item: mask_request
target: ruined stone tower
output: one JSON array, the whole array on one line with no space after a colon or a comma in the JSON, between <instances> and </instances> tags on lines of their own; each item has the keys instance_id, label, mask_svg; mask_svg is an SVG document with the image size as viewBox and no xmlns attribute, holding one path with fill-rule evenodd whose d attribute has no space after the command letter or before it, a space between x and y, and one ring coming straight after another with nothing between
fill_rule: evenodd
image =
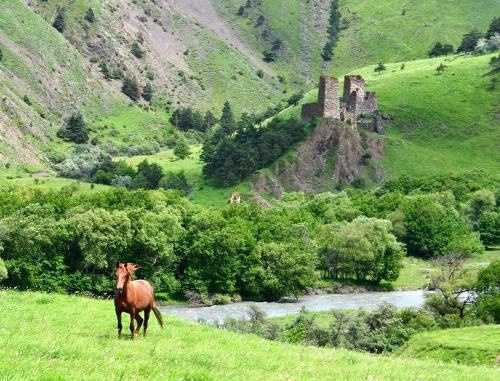
<instances>
[{"instance_id":1,"label":"ruined stone tower","mask_svg":"<svg viewBox=\"0 0 500 381\"><path fill-rule=\"evenodd\" d=\"M321 76L320 79L318 93L318 102L316 103L307 104L303 105L301 113L304 120L310 119L314 117L325 117L337 119L340 119L339 84L337 78L331 77Z\"/></svg>"},{"instance_id":2,"label":"ruined stone tower","mask_svg":"<svg viewBox=\"0 0 500 381\"><path fill-rule=\"evenodd\" d=\"M351 113L357 116L364 114L372 114L378 109L377 106L376 94L373 92L365 92L365 80L359 75L348 75L344 77L344 96L345 106L347 113Z\"/></svg>"}]
</instances>

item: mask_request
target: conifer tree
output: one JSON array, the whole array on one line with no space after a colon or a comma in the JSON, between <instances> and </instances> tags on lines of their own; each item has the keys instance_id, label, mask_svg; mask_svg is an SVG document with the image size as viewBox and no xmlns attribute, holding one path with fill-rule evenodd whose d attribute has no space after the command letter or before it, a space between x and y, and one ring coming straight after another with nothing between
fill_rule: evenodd
<instances>
[{"instance_id":1,"label":"conifer tree","mask_svg":"<svg viewBox=\"0 0 500 381\"><path fill-rule=\"evenodd\" d=\"M219 122L223 132L229 135L233 134L236 130L237 125L230 105L228 101L226 101L223 108L221 117L220 122Z\"/></svg>"},{"instance_id":2,"label":"conifer tree","mask_svg":"<svg viewBox=\"0 0 500 381\"><path fill-rule=\"evenodd\" d=\"M52 25L55 29L61 33L65 30L66 25L65 18L65 9L63 8L59 8L56 14L54 21Z\"/></svg>"}]
</instances>

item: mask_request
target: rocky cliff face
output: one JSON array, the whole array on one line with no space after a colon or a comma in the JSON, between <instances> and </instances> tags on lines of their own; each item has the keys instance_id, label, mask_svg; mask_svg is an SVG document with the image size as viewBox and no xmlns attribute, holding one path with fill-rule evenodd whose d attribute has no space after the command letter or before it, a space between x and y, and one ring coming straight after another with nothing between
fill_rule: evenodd
<instances>
[{"instance_id":1,"label":"rocky cliff face","mask_svg":"<svg viewBox=\"0 0 500 381\"><path fill-rule=\"evenodd\" d=\"M340 183L364 182L368 181L375 182L382 180L384 176L379 161L383 158L384 148L382 136L358 129L345 123L329 119L323 119L311 134L293 153L278 160L269 170L263 171L256 177L253 186L255 192L269 193L278 198L287 190L306 192L314 192L332 190Z\"/></svg>"}]
</instances>

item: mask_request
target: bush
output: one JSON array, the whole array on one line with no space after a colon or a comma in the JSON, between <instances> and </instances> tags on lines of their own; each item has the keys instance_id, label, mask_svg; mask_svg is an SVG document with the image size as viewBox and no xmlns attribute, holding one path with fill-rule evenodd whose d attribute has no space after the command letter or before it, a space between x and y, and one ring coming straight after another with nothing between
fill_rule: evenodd
<instances>
[{"instance_id":1,"label":"bush","mask_svg":"<svg viewBox=\"0 0 500 381\"><path fill-rule=\"evenodd\" d=\"M174 153L178 158L183 159L187 158L190 154L190 149L189 145L185 139L181 137L181 138L178 139L174 149Z\"/></svg>"},{"instance_id":2,"label":"bush","mask_svg":"<svg viewBox=\"0 0 500 381\"><path fill-rule=\"evenodd\" d=\"M133 43L131 46L131 52L136 58L140 59L144 57L144 52L141 48L139 44L137 42L133 42Z\"/></svg>"}]
</instances>

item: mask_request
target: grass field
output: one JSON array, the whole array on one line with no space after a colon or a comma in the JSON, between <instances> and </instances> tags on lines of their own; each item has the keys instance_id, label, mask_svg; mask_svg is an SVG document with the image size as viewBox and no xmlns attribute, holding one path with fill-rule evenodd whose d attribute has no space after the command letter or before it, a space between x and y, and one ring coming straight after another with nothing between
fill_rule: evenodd
<instances>
[{"instance_id":1,"label":"grass field","mask_svg":"<svg viewBox=\"0 0 500 381\"><path fill-rule=\"evenodd\" d=\"M420 333L412 337L408 343L401 348L398 352L399 356L426 359L434 359L446 362L453 362L470 365L480 365L493 366L498 365L497 357L500 353L500 325L486 325L488 326L472 327Z\"/></svg>"},{"instance_id":2,"label":"grass field","mask_svg":"<svg viewBox=\"0 0 500 381\"><path fill-rule=\"evenodd\" d=\"M250 335L239 335L166 317L166 327L162 332L155 321L151 322L148 337L132 341L128 338L117 340L116 335L116 323L112 301L90 299L79 297L9 291L0 291L0 308L4 311L9 311L9 316L0 326L0 379L11 380L44 379L70 380L81 379L159 379L210 380L223 379L246 380L311 380L328 379L357 380L495 380L499 373L492 369L461 366L411 359L396 359L339 350L303 347L272 342Z\"/></svg>"},{"instance_id":3,"label":"grass field","mask_svg":"<svg viewBox=\"0 0 500 381\"><path fill-rule=\"evenodd\" d=\"M154 162L160 164L165 171L172 171L176 172L184 170L188 182L192 187L192 191L187 197L195 203L212 207L221 207L227 203L233 191L238 191L243 195L248 195L250 191L250 186L249 182L244 182L232 187L222 188L218 187L210 181L205 179L202 174L203 163L200 159L201 145L191 145L191 154L188 158L180 159L175 156L172 149L168 149L160 152L154 155L127 157L116 158L123 159L128 163L135 166L143 160L147 160L151 163Z\"/></svg>"}]
</instances>

